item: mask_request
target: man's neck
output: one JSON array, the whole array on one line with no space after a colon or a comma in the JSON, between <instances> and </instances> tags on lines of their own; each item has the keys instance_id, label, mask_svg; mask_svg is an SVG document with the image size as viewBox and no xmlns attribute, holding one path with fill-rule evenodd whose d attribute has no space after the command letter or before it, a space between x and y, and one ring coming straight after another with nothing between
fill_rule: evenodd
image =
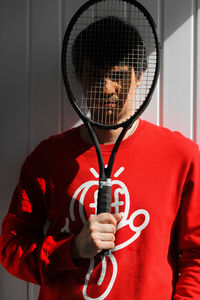
<instances>
[{"instance_id":1,"label":"man's neck","mask_svg":"<svg viewBox=\"0 0 200 300\"><path fill-rule=\"evenodd\" d=\"M114 144L122 130L122 128L121 127L117 129L113 130L100 129L100 128L94 126L93 128L97 136L98 140L100 144ZM88 130L85 126L82 126L81 129L81 136L85 142L89 143L93 144L92 139ZM138 126L139 122L139 120L137 120L126 133L124 137L124 139L128 138L130 136L134 133Z\"/></svg>"}]
</instances>

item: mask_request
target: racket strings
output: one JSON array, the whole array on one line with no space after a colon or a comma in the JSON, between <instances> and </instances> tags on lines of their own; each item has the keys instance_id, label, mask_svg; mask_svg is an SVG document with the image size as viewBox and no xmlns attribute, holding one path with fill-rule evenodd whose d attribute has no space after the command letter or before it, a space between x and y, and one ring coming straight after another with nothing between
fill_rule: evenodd
<instances>
[{"instance_id":1,"label":"racket strings","mask_svg":"<svg viewBox=\"0 0 200 300\"><path fill-rule=\"evenodd\" d=\"M66 57L67 70L71 88L74 98L82 113L94 122L105 125L114 125L124 121L135 114L145 101L150 90L154 79L157 59L155 39L148 20L138 8L125 1L115 0L106 0L98 2L91 7L78 18L69 38Z\"/></svg>"}]
</instances>

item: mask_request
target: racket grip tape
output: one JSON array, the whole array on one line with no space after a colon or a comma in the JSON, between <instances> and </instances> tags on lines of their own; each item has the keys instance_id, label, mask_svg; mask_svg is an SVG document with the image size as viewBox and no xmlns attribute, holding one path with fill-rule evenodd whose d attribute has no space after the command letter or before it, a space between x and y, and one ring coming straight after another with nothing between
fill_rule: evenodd
<instances>
[{"instance_id":1,"label":"racket grip tape","mask_svg":"<svg viewBox=\"0 0 200 300\"><path fill-rule=\"evenodd\" d=\"M98 194L97 209L97 214L103 213L106 212L110 212L111 210L111 181L112 180L108 179L105 181L100 181ZM99 254L103 256L107 255L109 255L111 254L111 250L109 249L105 249Z\"/></svg>"},{"instance_id":2,"label":"racket grip tape","mask_svg":"<svg viewBox=\"0 0 200 300\"><path fill-rule=\"evenodd\" d=\"M97 214L108 212L110 213L111 209L111 181L109 178L105 181L100 181L99 186L98 194L97 205Z\"/></svg>"}]
</instances>

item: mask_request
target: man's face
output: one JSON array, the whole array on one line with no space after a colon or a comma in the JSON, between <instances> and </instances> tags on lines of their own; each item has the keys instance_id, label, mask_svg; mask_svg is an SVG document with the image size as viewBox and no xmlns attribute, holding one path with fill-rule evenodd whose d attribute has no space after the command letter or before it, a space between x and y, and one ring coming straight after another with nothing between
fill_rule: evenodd
<instances>
[{"instance_id":1,"label":"man's face","mask_svg":"<svg viewBox=\"0 0 200 300\"><path fill-rule=\"evenodd\" d=\"M128 118L134 114L134 108L135 92L136 88L140 83L136 79L134 69L129 67L126 65L115 66L106 70L99 69L93 66L87 61L85 61L83 69L83 75L81 81L84 91L85 95L85 99L87 102L87 106L90 111L91 115L91 119L99 123L107 125L111 125L115 124L120 123Z\"/></svg>"}]
</instances>

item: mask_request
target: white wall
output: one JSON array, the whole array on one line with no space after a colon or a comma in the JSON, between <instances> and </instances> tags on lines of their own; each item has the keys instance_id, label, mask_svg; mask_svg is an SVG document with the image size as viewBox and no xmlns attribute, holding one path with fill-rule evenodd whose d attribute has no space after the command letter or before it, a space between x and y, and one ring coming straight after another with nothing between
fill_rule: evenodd
<instances>
[{"instance_id":1,"label":"white wall","mask_svg":"<svg viewBox=\"0 0 200 300\"><path fill-rule=\"evenodd\" d=\"M61 44L64 30L71 16L85 1L81 0L72 1L66 0L0 0L0 139L1 143L0 152L0 222L7 211L11 196L18 179L20 167L26 156L43 138L64 130L76 124L78 120L70 105L65 100L66 96L61 77L60 60ZM173 130L178 130L188 137L200 144L200 88L198 84L200 77L200 30L200 0L140 0L149 9L157 24L163 50L161 74L153 99L143 117L157 124L168 127ZM0 300L33 300L37 298L37 287L26 283L12 277L0 265Z\"/></svg>"}]
</instances>

